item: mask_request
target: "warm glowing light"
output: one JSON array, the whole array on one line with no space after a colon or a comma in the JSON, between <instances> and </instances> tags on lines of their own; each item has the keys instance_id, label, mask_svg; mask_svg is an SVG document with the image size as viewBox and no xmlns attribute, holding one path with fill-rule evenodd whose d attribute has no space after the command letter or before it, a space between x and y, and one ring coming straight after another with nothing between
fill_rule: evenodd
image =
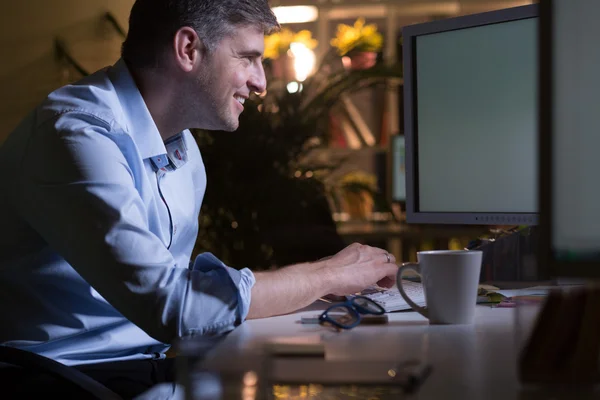
<instances>
[{"instance_id":1,"label":"warm glowing light","mask_svg":"<svg viewBox=\"0 0 600 400\"><path fill-rule=\"evenodd\" d=\"M258 378L257 374L253 371L246 372L243 378L243 382L245 386L256 386L257 382L258 382Z\"/></svg>"},{"instance_id":2,"label":"warm glowing light","mask_svg":"<svg viewBox=\"0 0 600 400\"><path fill-rule=\"evenodd\" d=\"M244 374L243 379L243 384L244 386L242 390L242 400L256 400L257 388L256 386L258 382L258 376L256 372L253 371L249 371Z\"/></svg>"},{"instance_id":3,"label":"warm glowing light","mask_svg":"<svg viewBox=\"0 0 600 400\"><path fill-rule=\"evenodd\" d=\"M293 23L301 23L310 22L314 21L318 19L318 8L314 6L283 6L281 7L273 7L272 10L280 24Z\"/></svg>"},{"instance_id":4,"label":"warm glowing light","mask_svg":"<svg viewBox=\"0 0 600 400\"><path fill-rule=\"evenodd\" d=\"M294 59L293 63L296 77L296 81L302 82L312 73L315 66L316 60L315 53L304 44L298 42L294 42L290 44L290 51L293 55Z\"/></svg>"},{"instance_id":5,"label":"warm glowing light","mask_svg":"<svg viewBox=\"0 0 600 400\"><path fill-rule=\"evenodd\" d=\"M289 82L286 87L289 93L296 93L302 90L302 85L295 81L291 81L293 82Z\"/></svg>"},{"instance_id":6,"label":"warm glowing light","mask_svg":"<svg viewBox=\"0 0 600 400\"><path fill-rule=\"evenodd\" d=\"M242 400L256 400L256 396L257 388L255 387L251 387L247 386L242 389Z\"/></svg>"}]
</instances>

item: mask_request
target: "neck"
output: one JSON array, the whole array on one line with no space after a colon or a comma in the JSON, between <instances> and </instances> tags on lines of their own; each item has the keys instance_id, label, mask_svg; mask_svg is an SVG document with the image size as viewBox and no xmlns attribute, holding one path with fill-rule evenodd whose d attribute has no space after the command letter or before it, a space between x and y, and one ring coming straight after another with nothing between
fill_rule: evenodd
<instances>
[{"instance_id":1,"label":"neck","mask_svg":"<svg viewBox=\"0 0 600 400\"><path fill-rule=\"evenodd\" d=\"M163 140L166 140L186 129L185 125L185 121L180 112L175 112L177 101L176 95L178 91L176 89L177 80L166 71L147 68L149 69L131 69L131 73L135 82Z\"/></svg>"}]
</instances>

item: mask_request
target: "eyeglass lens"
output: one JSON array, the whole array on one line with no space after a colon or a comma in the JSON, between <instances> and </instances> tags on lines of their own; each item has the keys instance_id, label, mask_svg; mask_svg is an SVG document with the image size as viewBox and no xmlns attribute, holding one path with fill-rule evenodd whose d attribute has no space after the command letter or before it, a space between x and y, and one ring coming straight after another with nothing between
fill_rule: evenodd
<instances>
[{"instance_id":1,"label":"eyeglass lens","mask_svg":"<svg viewBox=\"0 0 600 400\"><path fill-rule=\"evenodd\" d=\"M356 297L352 299L352 304L356 307L362 310L358 310L364 313L375 314L380 314L384 313L384 309L380 306L371 300L367 298L361 297Z\"/></svg>"},{"instance_id":2,"label":"eyeglass lens","mask_svg":"<svg viewBox=\"0 0 600 400\"><path fill-rule=\"evenodd\" d=\"M349 326L355 324L358 320L358 313L354 312L349 307L345 306L341 306L339 307L335 307L327 311L327 317L331 320L340 325L345 326Z\"/></svg>"}]
</instances>

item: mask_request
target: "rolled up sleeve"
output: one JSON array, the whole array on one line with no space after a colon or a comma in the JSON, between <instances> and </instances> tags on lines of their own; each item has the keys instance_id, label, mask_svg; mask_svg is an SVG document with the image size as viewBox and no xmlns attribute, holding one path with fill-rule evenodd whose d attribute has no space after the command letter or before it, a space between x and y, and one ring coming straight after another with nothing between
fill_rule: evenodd
<instances>
[{"instance_id":1,"label":"rolled up sleeve","mask_svg":"<svg viewBox=\"0 0 600 400\"><path fill-rule=\"evenodd\" d=\"M227 266L211 253L203 253L196 257L191 270L201 272L203 277L207 278L212 281L202 290L208 298L203 302L205 307L216 308L207 310L202 314L219 316L215 320L206 322L200 330L192 327L184 329L184 335L189 336L198 335L217 334L232 329L241 323L247 318L251 300L251 290L255 283L255 276L249 268L238 270ZM190 310L192 314L198 310ZM194 318L188 316L190 320Z\"/></svg>"}]
</instances>

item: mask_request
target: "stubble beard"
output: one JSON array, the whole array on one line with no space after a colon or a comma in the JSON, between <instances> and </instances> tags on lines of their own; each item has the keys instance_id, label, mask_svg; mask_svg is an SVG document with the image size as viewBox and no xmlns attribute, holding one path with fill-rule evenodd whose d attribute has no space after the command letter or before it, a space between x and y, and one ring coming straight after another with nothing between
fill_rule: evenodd
<instances>
[{"instance_id":1,"label":"stubble beard","mask_svg":"<svg viewBox=\"0 0 600 400\"><path fill-rule=\"evenodd\" d=\"M212 78L206 74L202 74L196 79L197 95L196 99L197 103L195 109L199 110L203 109L211 115L198 116L199 119L208 117L210 122L211 130L221 130L231 132L235 131L239 127L239 122L238 118L234 116L231 107L231 101L233 101L233 96L231 99L220 97L219 91L214 84L217 80ZM205 107L200 107L203 102Z\"/></svg>"}]
</instances>

